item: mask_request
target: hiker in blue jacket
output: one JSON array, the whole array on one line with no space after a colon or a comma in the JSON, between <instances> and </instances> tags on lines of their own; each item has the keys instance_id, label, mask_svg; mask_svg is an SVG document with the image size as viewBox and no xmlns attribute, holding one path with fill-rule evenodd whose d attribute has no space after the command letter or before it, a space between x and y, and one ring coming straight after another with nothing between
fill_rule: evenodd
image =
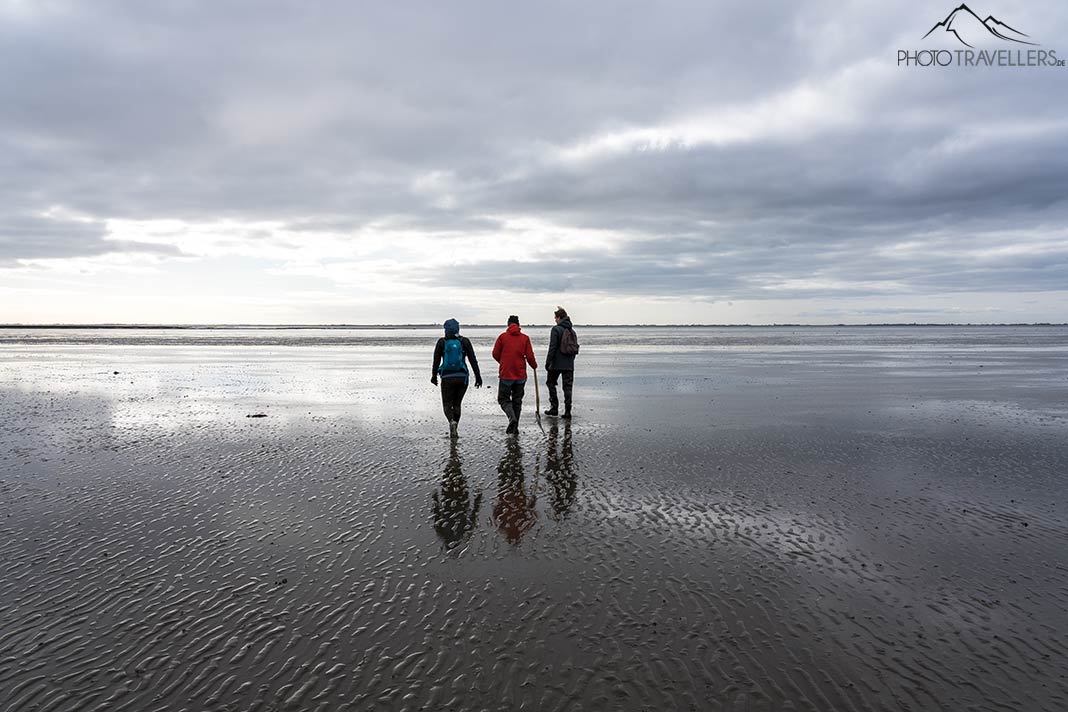
<instances>
[{"instance_id":1,"label":"hiker in blue jacket","mask_svg":"<svg viewBox=\"0 0 1068 712\"><path fill-rule=\"evenodd\" d=\"M449 423L451 437L456 437L458 424L461 414L461 403L468 387L468 370L465 360L469 362L475 377L475 388L483 386L479 368L471 342L465 337L459 335L460 325L456 319L449 319L443 323L445 336L437 341L433 359L431 383L438 386L439 375L441 379L441 393L444 412Z\"/></svg>"}]
</instances>

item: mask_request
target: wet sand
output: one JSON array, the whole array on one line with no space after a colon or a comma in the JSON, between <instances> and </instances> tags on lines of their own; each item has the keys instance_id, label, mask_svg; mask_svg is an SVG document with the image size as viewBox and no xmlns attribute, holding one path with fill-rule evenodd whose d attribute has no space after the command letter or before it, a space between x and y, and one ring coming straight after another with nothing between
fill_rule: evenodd
<instances>
[{"instance_id":1,"label":"wet sand","mask_svg":"<svg viewBox=\"0 0 1068 712\"><path fill-rule=\"evenodd\" d=\"M1068 328L1056 328L583 329L573 423L543 417L542 434L529 396L519 438L508 438L493 389L469 390L458 441L452 445L428 369L437 330L0 331L0 710L753 710L1064 710L1068 703ZM491 330L470 330L488 382L495 385ZM541 359L546 329L530 331Z\"/></svg>"}]
</instances>

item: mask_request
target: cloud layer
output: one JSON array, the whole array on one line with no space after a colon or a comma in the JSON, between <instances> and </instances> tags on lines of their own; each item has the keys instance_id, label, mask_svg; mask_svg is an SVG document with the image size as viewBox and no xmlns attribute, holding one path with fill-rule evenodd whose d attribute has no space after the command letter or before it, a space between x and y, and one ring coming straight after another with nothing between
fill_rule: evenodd
<instances>
[{"instance_id":1,"label":"cloud layer","mask_svg":"<svg viewBox=\"0 0 1068 712\"><path fill-rule=\"evenodd\" d=\"M438 321L442 307L481 321L506 302L541 309L560 301L583 305L598 321L628 321L638 303L645 321L1068 321L1063 292L1068 284L1068 68L924 68L896 66L896 50L938 46L921 35L950 10L916 2L876 8L866 3L693 3L383 4L39 2L0 0L0 272L6 287L0 321ZM979 10L1026 29L1046 49L1058 50L1068 15L1058 4L1004 4Z\"/></svg>"}]
</instances>

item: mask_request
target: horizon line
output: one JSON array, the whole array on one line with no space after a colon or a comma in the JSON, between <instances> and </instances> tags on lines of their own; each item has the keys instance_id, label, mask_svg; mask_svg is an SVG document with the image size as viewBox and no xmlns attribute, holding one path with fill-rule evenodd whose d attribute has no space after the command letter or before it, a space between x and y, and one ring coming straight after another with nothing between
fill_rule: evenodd
<instances>
[{"instance_id":1,"label":"horizon line","mask_svg":"<svg viewBox=\"0 0 1068 712\"><path fill-rule=\"evenodd\" d=\"M312 324L308 323L287 324L283 323L262 324L246 323L140 323L105 322L97 323L13 323L0 323L0 329L164 329L172 330L193 329L281 329L307 330L316 329L410 329L416 328L441 329L441 323L387 323L365 324L333 323ZM776 322L770 323L591 323L579 324L579 328L615 328L638 327L681 328L766 328L783 327L806 328L911 326L915 327L978 326L1068 326L1068 322L875 322L853 323L838 322L816 323ZM461 325L467 328L505 328L499 324L470 323ZM551 328L553 324L532 323L520 325L524 328Z\"/></svg>"}]
</instances>

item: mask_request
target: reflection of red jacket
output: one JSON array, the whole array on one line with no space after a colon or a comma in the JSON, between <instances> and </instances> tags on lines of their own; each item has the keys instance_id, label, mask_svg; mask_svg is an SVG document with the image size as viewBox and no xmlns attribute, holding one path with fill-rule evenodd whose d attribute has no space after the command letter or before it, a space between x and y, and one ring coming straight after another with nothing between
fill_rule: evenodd
<instances>
[{"instance_id":1,"label":"reflection of red jacket","mask_svg":"<svg viewBox=\"0 0 1068 712\"><path fill-rule=\"evenodd\" d=\"M500 531L510 543L515 544L519 543L524 533L530 529L536 524L537 516L534 497L527 495L523 488L523 481L521 477L516 483L502 486L493 510L493 518Z\"/></svg>"},{"instance_id":2,"label":"reflection of red jacket","mask_svg":"<svg viewBox=\"0 0 1068 712\"><path fill-rule=\"evenodd\" d=\"M499 364L499 378L506 380L523 380L527 379L526 368L526 363L536 370L537 365L529 337L522 333L519 324L509 324L507 330L498 337L493 348L492 356Z\"/></svg>"}]
</instances>

